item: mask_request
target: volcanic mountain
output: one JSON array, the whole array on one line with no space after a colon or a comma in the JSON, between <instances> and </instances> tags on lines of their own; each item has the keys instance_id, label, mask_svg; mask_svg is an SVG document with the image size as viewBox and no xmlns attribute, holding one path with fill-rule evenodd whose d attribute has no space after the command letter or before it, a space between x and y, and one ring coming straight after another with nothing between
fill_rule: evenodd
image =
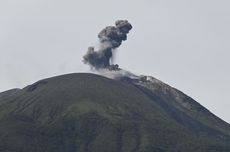
<instances>
[{"instance_id":1,"label":"volcanic mountain","mask_svg":"<svg viewBox=\"0 0 230 152\"><path fill-rule=\"evenodd\" d=\"M207 109L191 98L180 91L152 77L146 76L142 76L137 78L123 77L116 79L111 79L98 75L86 73L74 73L50 78L39 81L22 89L15 89L0 93L0 151L3 152L230 152L230 125L217 117Z\"/></svg>"}]
</instances>

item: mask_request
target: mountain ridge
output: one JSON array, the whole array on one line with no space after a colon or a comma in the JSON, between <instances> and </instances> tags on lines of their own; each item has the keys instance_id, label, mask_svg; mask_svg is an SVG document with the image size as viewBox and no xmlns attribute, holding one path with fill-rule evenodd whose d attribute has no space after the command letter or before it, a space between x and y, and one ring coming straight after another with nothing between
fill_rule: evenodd
<instances>
[{"instance_id":1,"label":"mountain ridge","mask_svg":"<svg viewBox=\"0 0 230 152\"><path fill-rule=\"evenodd\" d=\"M190 97L178 90L152 77L147 77L143 76L138 79L131 79L128 77L121 77L117 79L109 79L99 75L84 73L73 73L45 79L39 81L22 89L11 90L6 92L0 93L0 124L0 151L7 152L31 151L42 152L70 152L97 151L95 152L112 151L138 152L167 151L174 152L181 151L211 151L226 152L230 150L230 125L220 119Z\"/></svg>"}]
</instances>

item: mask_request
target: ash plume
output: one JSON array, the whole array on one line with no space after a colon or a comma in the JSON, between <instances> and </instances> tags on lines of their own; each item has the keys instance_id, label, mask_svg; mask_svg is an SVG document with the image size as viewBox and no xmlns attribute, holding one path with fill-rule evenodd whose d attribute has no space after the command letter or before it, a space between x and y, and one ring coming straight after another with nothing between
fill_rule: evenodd
<instances>
[{"instance_id":1,"label":"ash plume","mask_svg":"<svg viewBox=\"0 0 230 152\"><path fill-rule=\"evenodd\" d=\"M108 26L101 31L98 35L99 41L100 42L98 50L94 50L96 49L93 47L89 47L87 52L86 55L83 56L83 62L90 65L93 68L97 70L99 69L118 70L119 70L119 66L116 64L114 65L110 63L113 56L113 51L121 45L123 40L124 41L127 40L127 35L132 28L132 25L126 20L119 20L115 22L115 26Z\"/></svg>"}]
</instances>

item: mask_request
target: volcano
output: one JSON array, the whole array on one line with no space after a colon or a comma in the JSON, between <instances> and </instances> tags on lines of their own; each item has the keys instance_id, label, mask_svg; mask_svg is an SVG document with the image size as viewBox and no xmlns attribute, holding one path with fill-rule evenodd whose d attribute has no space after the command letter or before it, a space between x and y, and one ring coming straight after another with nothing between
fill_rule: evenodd
<instances>
[{"instance_id":1,"label":"volcano","mask_svg":"<svg viewBox=\"0 0 230 152\"><path fill-rule=\"evenodd\" d=\"M136 78L122 77L115 79L111 79L98 75L86 73L74 73L50 78L39 81L22 89L14 89L0 93L0 151L3 152L230 152L230 125L213 114L207 109L191 98L180 91L152 77L147 76L143 76Z\"/></svg>"}]
</instances>

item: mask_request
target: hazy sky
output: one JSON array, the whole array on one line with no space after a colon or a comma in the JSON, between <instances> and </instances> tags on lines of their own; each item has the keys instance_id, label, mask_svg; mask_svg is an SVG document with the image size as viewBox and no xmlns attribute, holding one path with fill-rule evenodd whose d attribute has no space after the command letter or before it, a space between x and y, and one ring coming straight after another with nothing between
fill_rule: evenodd
<instances>
[{"instance_id":1,"label":"hazy sky","mask_svg":"<svg viewBox=\"0 0 230 152\"><path fill-rule=\"evenodd\" d=\"M41 79L57 75L73 72L89 72L89 68L82 63L82 56L86 51L89 46L97 44L97 35L100 30L108 25L113 25L117 19L127 19L134 27L128 36L128 40L117 51L115 62L121 67L134 73L153 76L177 88L192 97L211 111L226 121L230 122L230 95L229 91L230 81L230 8L230 0L110 0L0 0L0 92L9 89L18 87L22 88L27 85Z\"/></svg>"}]
</instances>

